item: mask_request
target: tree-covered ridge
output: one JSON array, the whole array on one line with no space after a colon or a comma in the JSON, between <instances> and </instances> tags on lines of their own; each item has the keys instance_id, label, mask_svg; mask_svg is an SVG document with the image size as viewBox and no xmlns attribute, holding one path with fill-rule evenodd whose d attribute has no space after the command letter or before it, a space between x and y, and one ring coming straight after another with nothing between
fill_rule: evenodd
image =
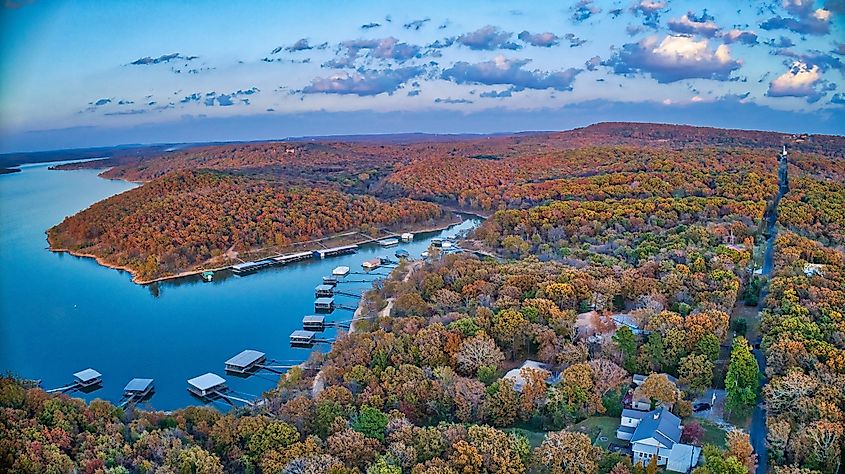
<instances>
[{"instance_id":1,"label":"tree-covered ridge","mask_svg":"<svg viewBox=\"0 0 845 474\"><path fill-rule=\"evenodd\" d=\"M776 270L769 287L762 327L767 366L766 373L770 379L764 390L768 419L768 445L775 462L779 464L796 464L825 472L836 472L840 465L845 441L845 348L845 260L842 253L825 247L814 241L789 233L778 237Z\"/></svg>"},{"instance_id":2,"label":"tree-covered ridge","mask_svg":"<svg viewBox=\"0 0 845 474\"><path fill-rule=\"evenodd\" d=\"M588 147L550 152L531 152L495 161L466 157L433 157L416 160L402 167L386 179L386 188L410 197L453 203L467 207L485 210L526 206L552 199L590 199L701 196L720 196L735 199L765 200L773 196L777 189L776 176L773 172L773 157L757 151L736 149L693 149L681 151L646 147Z\"/></svg>"},{"instance_id":3,"label":"tree-covered ridge","mask_svg":"<svg viewBox=\"0 0 845 474\"><path fill-rule=\"evenodd\" d=\"M134 189L100 202L60 223L49 231L50 246L95 255L107 263L132 268L141 279L150 279L189 270L213 260L219 263L226 262L227 252L260 249L282 249L294 243L323 237L349 230L370 231L374 228L433 222L445 215L437 205L404 199L387 202L368 196L353 196L329 189L290 187L281 182L234 176L208 171L182 171L172 173Z\"/></svg>"},{"instance_id":4,"label":"tree-covered ridge","mask_svg":"<svg viewBox=\"0 0 845 474\"><path fill-rule=\"evenodd\" d=\"M781 202L779 208L778 222L794 231L818 241L825 245L832 247L845 247L845 183L845 174L842 181L822 180L803 175L790 180L790 190Z\"/></svg>"}]
</instances>

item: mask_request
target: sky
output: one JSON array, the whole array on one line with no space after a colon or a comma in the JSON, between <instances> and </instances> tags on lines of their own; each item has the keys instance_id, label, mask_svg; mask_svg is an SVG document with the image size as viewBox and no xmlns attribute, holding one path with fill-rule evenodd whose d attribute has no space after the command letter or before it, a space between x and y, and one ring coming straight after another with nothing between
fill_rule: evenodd
<instances>
[{"instance_id":1,"label":"sky","mask_svg":"<svg viewBox=\"0 0 845 474\"><path fill-rule=\"evenodd\" d=\"M845 0L701 1L667 0L583 0L575 2L436 1L416 2L348 1L221 2L213 1L50 1L4 0L0 15L0 152L144 143L251 140L313 135L420 132L437 133L486 133L532 130L561 130L603 121L648 121L795 132L845 134Z\"/></svg>"}]
</instances>

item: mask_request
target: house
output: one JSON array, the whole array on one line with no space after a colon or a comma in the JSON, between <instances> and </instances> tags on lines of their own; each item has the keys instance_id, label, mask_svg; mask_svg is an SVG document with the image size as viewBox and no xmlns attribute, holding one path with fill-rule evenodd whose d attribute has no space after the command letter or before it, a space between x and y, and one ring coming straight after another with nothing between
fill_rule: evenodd
<instances>
[{"instance_id":1,"label":"house","mask_svg":"<svg viewBox=\"0 0 845 474\"><path fill-rule=\"evenodd\" d=\"M630 407L635 410L648 411L652 409L651 404L651 400L645 397L635 389L633 392ZM648 377L647 375L639 374L634 374L632 378L633 385L634 385L638 388L643 384ZM678 379L670 374L661 373L656 375L663 376L674 385L678 387ZM658 406L662 404L659 401ZM672 404L668 406L671 408Z\"/></svg>"},{"instance_id":2,"label":"house","mask_svg":"<svg viewBox=\"0 0 845 474\"><path fill-rule=\"evenodd\" d=\"M549 377L547 379L547 383L554 383L557 379L553 376L552 376L547 364L531 360L526 360L520 367L512 369L504 375L503 379L512 381L514 385L514 390L521 393L525 384L525 380L521 372L523 368L530 368L542 370L550 373Z\"/></svg>"},{"instance_id":3,"label":"house","mask_svg":"<svg viewBox=\"0 0 845 474\"><path fill-rule=\"evenodd\" d=\"M809 277L814 276L822 276L825 265L821 264L809 263L805 263L803 269L804 274Z\"/></svg>"},{"instance_id":4,"label":"house","mask_svg":"<svg viewBox=\"0 0 845 474\"><path fill-rule=\"evenodd\" d=\"M629 328L633 334L638 335L647 335L649 332L642 329L640 327L636 320L630 315L622 313L612 315L611 318L619 329L624 326Z\"/></svg>"},{"instance_id":5,"label":"house","mask_svg":"<svg viewBox=\"0 0 845 474\"><path fill-rule=\"evenodd\" d=\"M666 466L667 470L686 473L693 467L697 465L701 452L699 447L680 443L682 428L680 419L670 412L668 408L661 407L649 412L645 412L628 409L623 410L620 425L616 433L617 438L630 441L634 464L639 463L646 465L655 457L658 466Z\"/></svg>"}]
</instances>

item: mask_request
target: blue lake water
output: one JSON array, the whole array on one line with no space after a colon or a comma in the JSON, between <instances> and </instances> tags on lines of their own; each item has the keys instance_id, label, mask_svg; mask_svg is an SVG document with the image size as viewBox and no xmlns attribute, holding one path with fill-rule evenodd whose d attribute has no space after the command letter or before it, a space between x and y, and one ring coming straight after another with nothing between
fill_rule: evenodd
<instances>
[{"instance_id":1,"label":"blue lake water","mask_svg":"<svg viewBox=\"0 0 845 474\"><path fill-rule=\"evenodd\" d=\"M381 255L391 256L400 247L417 257L427 248L431 239L474 227L479 221L472 217L446 231L417 235L414 242L387 249L374 245L362 247L356 254L273 267L243 277L220 275L211 283L201 282L198 277L147 286L133 284L128 273L102 267L92 260L48 251L45 230L65 218L104 198L133 188L133 184L99 178L94 170L48 171L49 164L25 165L22 172L0 176L0 369L26 378L40 379L46 389L70 384L74 372L90 367L104 374L102 388L89 394L75 392L73 396L119 400L124 386L132 377L155 378L156 391L148 405L164 410L202 403L188 394L185 380L210 371L225 377L231 389L254 396L275 386L276 376L260 375L245 379L224 375L223 362L246 348L258 350L277 360L303 361L309 356L309 350L289 348L288 335L301 327L301 316L313 313L314 287L336 266L345 265L359 272L362 261ZM343 284L343 289L359 293L370 284ZM337 309L329 319L349 319L352 312ZM338 302L357 306L354 298L337 296Z\"/></svg>"}]
</instances>

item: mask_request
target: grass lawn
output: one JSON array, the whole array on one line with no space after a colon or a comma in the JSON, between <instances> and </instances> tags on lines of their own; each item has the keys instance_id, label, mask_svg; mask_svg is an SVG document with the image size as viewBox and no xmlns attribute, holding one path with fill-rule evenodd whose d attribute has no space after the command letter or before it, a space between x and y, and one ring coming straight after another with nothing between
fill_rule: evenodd
<instances>
[{"instance_id":1,"label":"grass lawn","mask_svg":"<svg viewBox=\"0 0 845 474\"><path fill-rule=\"evenodd\" d=\"M707 444L712 444L724 449L726 446L726 432L710 421L701 419L695 419L701 426L704 430L704 434L701 441L702 445Z\"/></svg>"},{"instance_id":2,"label":"grass lawn","mask_svg":"<svg viewBox=\"0 0 845 474\"><path fill-rule=\"evenodd\" d=\"M594 444L603 448L607 448L610 443L614 443L624 445L628 443L627 441L618 440L615 435L620 422L619 418L611 417L604 417L594 416L584 420L570 428L568 430L587 434L594 443ZM600 438L605 436L607 439L603 441Z\"/></svg>"},{"instance_id":3,"label":"grass lawn","mask_svg":"<svg viewBox=\"0 0 845 474\"><path fill-rule=\"evenodd\" d=\"M504 431L511 433L512 432L517 432L526 436L529 442L532 449L540 446L543 441L544 441L546 436L546 432L539 431L534 431L525 429L517 428L512 428Z\"/></svg>"}]
</instances>

